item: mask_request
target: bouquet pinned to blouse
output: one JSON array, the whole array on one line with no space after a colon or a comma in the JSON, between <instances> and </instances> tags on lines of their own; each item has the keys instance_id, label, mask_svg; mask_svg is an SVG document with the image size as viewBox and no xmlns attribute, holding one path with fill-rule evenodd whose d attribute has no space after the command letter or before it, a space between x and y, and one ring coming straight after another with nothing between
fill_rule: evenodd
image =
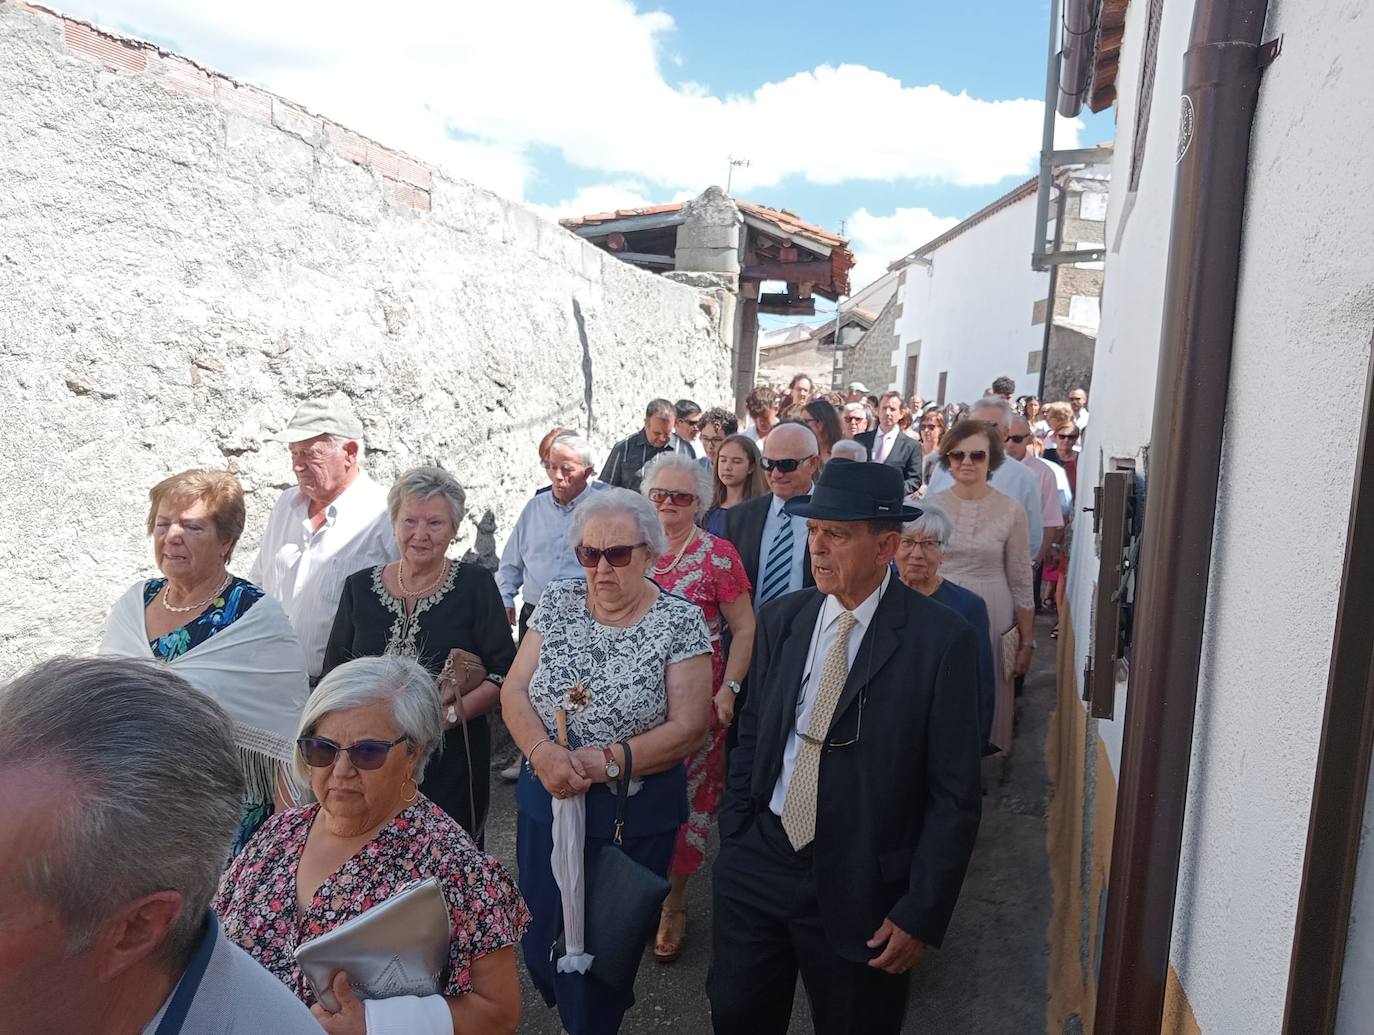
<instances>
[{"instance_id":1,"label":"bouquet pinned to blouse","mask_svg":"<svg viewBox=\"0 0 1374 1035\"><path fill-rule=\"evenodd\" d=\"M574 714L584 711L590 706L593 695L591 690L585 681L580 681L564 691L564 708L567 713Z\"/></svg>"}]
</instances>

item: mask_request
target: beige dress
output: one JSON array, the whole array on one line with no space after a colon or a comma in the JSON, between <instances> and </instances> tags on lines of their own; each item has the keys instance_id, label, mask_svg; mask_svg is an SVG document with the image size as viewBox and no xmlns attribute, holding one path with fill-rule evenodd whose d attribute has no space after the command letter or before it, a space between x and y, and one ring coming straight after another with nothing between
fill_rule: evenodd
<instances>
[{"instance_id":1,"label":"beige dress","mask_svg":"<svg viewBox=\"0 0 1374 1035\"><path fill-rule=\"evenodd\" d=\"M980 596L987 606L996 685L995 705L990 740L1001 751L1011 750L1014 701L1013 676L1003 668L1000 638L1016 623L1015 610L1034 606L1032 573L1028 558L1028 519L1020 503L993 488L982 500L962 500L949 489L938 493L930 499L946 511L954 528L950 540L946 545L940 575Z\"/></svg>"}]
</instances>

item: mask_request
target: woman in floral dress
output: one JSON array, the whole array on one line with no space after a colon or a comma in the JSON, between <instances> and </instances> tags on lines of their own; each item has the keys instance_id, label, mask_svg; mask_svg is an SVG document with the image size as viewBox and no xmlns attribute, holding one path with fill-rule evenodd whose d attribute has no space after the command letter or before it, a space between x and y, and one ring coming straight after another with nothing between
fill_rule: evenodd
<instances>
[{"instance_id":1,"label":"woman in floral dress","mask_svg":"<svg viewBox=\"0 0 1374 1035\"><path fill-rule=\"evenodd\" d=\"M709 734L704 744L686 761L690 815L679 831L670 874L672 890L663 906L654 957L665 964L678 958L686 933L686 883L703 864L711 820L717 808L725 783L725 735L734 715L735 697L748 670L753 643L754 617L748 578L734 545L699 528L695 524L711 501L709 480L703 467L675 454L663 454L645 468L641 490L657 510L668 547L649 573L664 591L683 597L702 608L711 639L713 709ZM728 652L723 648L722 634L728 626L730 635Z\"/></svg>"},{"instance_id":2,"label":"woman in floral dress","mask_svg":"<svg viewBox=\"0 0 1374 1035\"><path fill-rule=\"evenodd\" d=\"M524 903L501 865L481 851L460 825L418 790L426 764L444 735L440 697L433 678L416 661L401 657L369 657L338 666L315 688L301 720L297 765L307 776L318 803L277 813L261 829L222 877L215 905L227 937L293 990L330 1035L373 1029L374 1017L385 1030L427 1031L435 1019L457 1031L514 1032L521 1016L515 946L530 919ZM295 949L404 890L412 881L437 878L452 919L448 958L434 995L359 1002L349 987L347 973L336 975L330 988L341 1009L327 1012L293 956Z\"/></svg>"}]
</instances>

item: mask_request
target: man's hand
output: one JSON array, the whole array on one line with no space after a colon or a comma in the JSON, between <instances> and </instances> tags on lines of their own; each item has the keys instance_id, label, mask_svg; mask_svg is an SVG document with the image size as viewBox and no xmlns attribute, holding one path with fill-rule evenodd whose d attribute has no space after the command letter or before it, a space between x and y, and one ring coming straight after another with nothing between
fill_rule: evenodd
<instances>
[{"instance_id":1,"label":"man's hand","mask_svg":"<svg viewBox=\"0 0 1374 1035\"><path fill-rule=\"evenodd\" d=\"M876 949L887 943L882 952L868 963L869 966L896 975L904 973L922 960L926 948L923 942L899 928L891 919L885 919L872 938L866 943L869 948Z\"/></svg>"},{"instance_id":2,"label":"man's hand","mask_svg":"<svg viewBox=\"0 0 1374 1035\"><path fill-rule=\"evenodd\" d=\"M332 982L332 991L341 1008L336 1013L330 1013L317 1003L311 1007L311 1013L329 1035L366 1035L366 1011L364 1003L353 992L345 971L340 970L335 976Z\"/></svg>"}]
</instances>

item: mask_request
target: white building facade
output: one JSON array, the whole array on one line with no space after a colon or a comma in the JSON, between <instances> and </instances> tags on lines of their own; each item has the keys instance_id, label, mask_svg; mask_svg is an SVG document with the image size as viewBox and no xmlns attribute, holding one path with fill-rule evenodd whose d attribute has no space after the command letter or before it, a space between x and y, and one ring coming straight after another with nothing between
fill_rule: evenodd
<instances>
[{"instance_id":1,"label":"white building facade","mask_svg":"<svg viewBox=\"0 0 1374 1035\"><path fill-rule=\"evenodd\" d=\"M1165 1008L1165 1031L1231 1033L1329 1030L1284 1023L1316 770L1331 667L1374 315L1368 243L1374 239L1374 202L1366 187L1374 137L1365 130L1367 99L1374 90L1374 7L1345 0L1312 0L1302 6L1271 0L1264 39L1285 35L1282 55L1264 71L1251 142L1235 331L1204 636ZM1077 506L1089 505L1102 472L1130 466L1150 484L1150 451L1157 379L1180 125L1179 90L1195 7L1193 0L1129 0L1115 84L1118 132L1107 217L1106 283L1093 368L1092 415L1080 456ZM1130 699L1128 682L1119 682L1112 719L1089 719L1081 701L1101 562L1090 514L1076 514L1060 652L1061 714L1050 753L1061 763L1050 824L1056 876L1048 1029L1058 1032L1075 1016L1090 1031L1124 730ZM1374 1032L1374 828L1367 813L1336 1032ZM1275 402L1321 399L1332 420L1329 435L1289 434L1276 424Z\"/></svg>"}]
</instances>

